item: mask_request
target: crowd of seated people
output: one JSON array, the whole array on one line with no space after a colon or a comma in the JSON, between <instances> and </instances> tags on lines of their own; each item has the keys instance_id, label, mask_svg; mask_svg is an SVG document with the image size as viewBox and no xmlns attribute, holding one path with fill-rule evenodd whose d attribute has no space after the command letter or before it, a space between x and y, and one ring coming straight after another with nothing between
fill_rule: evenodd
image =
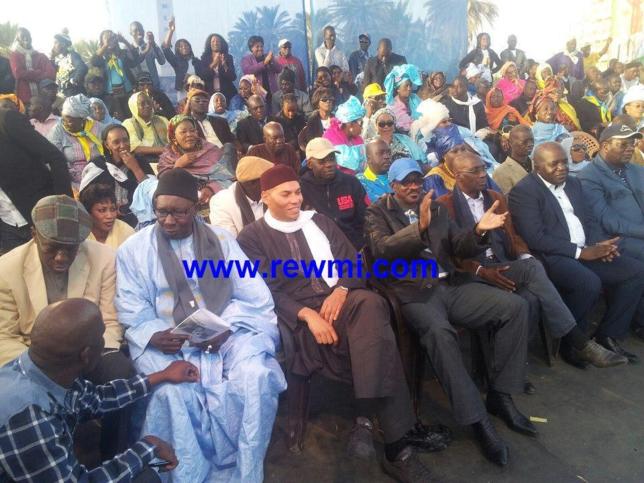
<instances>
[{"instance_id":1,"label":"crowd of seated people","mask_svg":"<svg viewBox=\"0 0 644 483\"><path fill-rule=\"evenodd\" d=\"M432 475L418 453L446 450L453 438L449 427L423 424L415 413L388 303L364 275L348 275L331 262L432 263L433 273L390 274L379 282L395 298L405 323L430 361L458 426L469 426L485 458L500 466L509 464L509 446L496 431L491 414L518 433L537 438L537 428L512 400L515 393L540 391L527 381L526 366L530 329L541 323L560 344L562 360L580 369L640 363L638 355L624 348L627 337L644 340L644 72L641 62L611 59L605 72L598 68L611 43L597 53L571 39L562 51L542 63L528 57L513 34L498 55L487 32L477 35L475 48L458 62L458 75L449 80L444 72L427 73L393 50L391 39L381 38L373 55L369 33L358 36L359 51L341 52L334 27L325 26L311 84L288 38L268 46L260 35L247 39L248 55L236 60L221 34L209 34L200 57L186 39L173 40L177 22L170 19L160 47L138 21L131 24L130 40L108 29L100 33L97 53L85 62L75 50L66 30L54 36L51 57L34 50L28 29L19 28L7 61L0 64L0 384L7 388L0 393L0 481L160 481L154 468L169 472L172 482L261 481L281 392L308 385L314 373L350 385L355 399L353 424L346 450L353 457L374 461L377 427L384 441L383 472L400 482L426 482ZM479 335L488 387L484 396L464 365L458 340L461 328ZM91 419L100 421L100 464L89 465L75 451L75 427ZM238 269L221 278L218 263L236 267L255 262L264 276L250 277ZM175 74L172 92L163 92L157 66L168 62ZM296 274L275 270L274 261L296 261ZM299 269L312 263L324 269L316 277ZM595 317L602 296L607 307Z\"/></svg>"}]
</instances>

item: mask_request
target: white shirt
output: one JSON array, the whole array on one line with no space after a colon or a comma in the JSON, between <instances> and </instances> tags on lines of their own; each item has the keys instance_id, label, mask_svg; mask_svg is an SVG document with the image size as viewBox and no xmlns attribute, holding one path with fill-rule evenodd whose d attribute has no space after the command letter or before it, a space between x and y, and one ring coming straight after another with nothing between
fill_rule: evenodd
<instances>
[{"instance_id":1,"label":"white shirt","mask_svg":"<svg viewBox=\"0 0 644 483\"><path fill-rule=\"evenodd\" d=\"M323 42L322 45L315 50L315 56L318 66L323 66L330 67L333 65L338 65L344 72L349 71L349 67L347 59L344 53L335 46L331 49L327 49Z\"/></svg>"},{"instance_id":2,"label":"white shirt","mask_svg":"<svg viewBox=\"0 0 644 483\"><path fill-rule=\"evenodd\" d=\"M585 231L581 222L574 212L574 209L567 195L564 190L565 186L565 182L559 186L556 186L550 183L538 175L541 180L557 200L564 214L570 235L570 241L577 246L575 257L577 259L579 258L581 251L586 245Z\"/></svg>"},{"instance_id":3,"label":"white shirt","mask_svg":"<svg viewBox=\"0 0 644 483\"><path fill-rule=\"evenodd\" d=\"M21 227L27 225L27 221L18 210L14 204L1 187L0 189L0 219L7 224L16 227Z\"/></svg>"},{"instance_id":4,"label":"white shirt","mask_svg":"<svg viewBox=\"0 0 644 483\"><path fill-rule=\"evenodd\" d=\"M209 204L210 208L210 213L209 217L212 225L222 228L230 232L236 237L244 227L242 220L241 211L235 199L235 189L238 182L234 182L229 188L220 191L211 197ZM256 220L261 219L264 215L263 205L261 201L256 202L247 197L250 206Z\"/></svg>"},{"instance_id":5,"label":"white shirt","mask_svg":"<svg viewBox=\"0 0 644 483\"><path fill-rule=\"evenodd\" d=\"M207 141L221 148L223 147L223 143L220 141L207 117L202 121L198 121L204 133L206 140Z\"/></svg>"},{"instance_id":6,"label":"white shirt","mask_svg":"<svg viewBox=\"0 0 644 483\"><path fill-rule=\"evenodd\" d=\"M485 213L483 192L479 192L478 198L473 198L464 193L463 194L468 204L468 206L473 217L475 222L478 223ZM490 257L494 255L494 254L491 248L487 248L485 254L486 257Z\"/></svg>"}]
</instances>

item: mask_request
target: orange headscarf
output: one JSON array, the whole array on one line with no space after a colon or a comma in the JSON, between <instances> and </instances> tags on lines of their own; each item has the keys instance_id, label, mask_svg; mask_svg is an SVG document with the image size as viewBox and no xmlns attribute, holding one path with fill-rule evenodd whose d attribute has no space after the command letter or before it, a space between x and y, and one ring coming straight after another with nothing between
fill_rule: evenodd
<instances>
[{"instance_id":1,"label":"orange headscarf","mask_svg":"<svg viewBox=\"0 0 644 483\"><path fill-rule=\"evenodd\" d=\"M491 96L496 90L502 94L501 90L497 88L493 88L486 94L485 110L489 126L495 130L499 129L504 119L508 117L510 121L515 121L521 124L529 126L530 124L516 109L510 106L504 101L500 107L492 107L491 102Z\"/></svg>"},{"instance_id":2,"label":"orange headscarf","mask_svg":"<svg viewBox=\"0 0 644 483\"><path fill-rule=\"evenodd\" d=\"M24 114L25 112L25 107L23 103L15 94L11 93L9 94L0 94L0 101L3 100L8 100L14 103L18 108L19 112Z\"/></svg>"},{"instance_id":3,"label":"orange headscarf","mask_svg":"<svg viewBox=\"0 0 644 483\"><path fill-rule=\"evenodd\" d=\"M580 122L577 116L576 111L573 106L566 101L563 97L556 101L556 94L559 89L563 87L561 80L560 80L555 77L550 77L545 82L544 88L541 92L541 96L550 98L557 104L556 121L565 126L574 126L575 129L580 130Z\"/></svg>"}]
</instances>

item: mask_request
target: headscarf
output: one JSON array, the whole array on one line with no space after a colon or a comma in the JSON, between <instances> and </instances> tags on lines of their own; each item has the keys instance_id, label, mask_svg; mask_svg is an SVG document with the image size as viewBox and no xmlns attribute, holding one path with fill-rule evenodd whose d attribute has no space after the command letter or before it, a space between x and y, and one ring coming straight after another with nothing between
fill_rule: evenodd
<instances>
[{"instance_id":1,"label":"headscarf","mask_svg":"<svg viewBox=\"0 0 644 483\"><path fill-rule=\"evenodd\" d=\"M84 119L85 122L82 130L74 133L67 130L64 123L60 121L65 132L78 140L84 156L87 162L91 159L92 142L96 147L98 151L102 156L104 153L103 143L96 137L92 131L95 121L89 117L91 113L90 105L90 100L83 94L79 94L74 96L69 97L64 101L61 112L62 116L67 116Z\"/></svg>"},{"instance_id":2,"label":"headscarf","mask_svg":"<svg viewBox=\"0 0 644 483\"><path fill-rule=\"evenodd\" d=\"M139 139L143 138L143 126L149 124L139 116L138 103L138 99L140 95L148 95L143 92L136 92L128 99L128 106L132 114L134 128ZM165 146L167 137L168 135L165 123L153 112L150 121L150 123L153 129L154 137L154 146L158 147Z\"/></svg>"},{"instance_id":3,"label":"headscarf","mask_svg":"<svg viewBox=\"0 0 644 483\"><path fill-rule=\"evenodd\" d=\"M509 103L522 95L525 84L525 80L519 79L521 78L510 79L506 77L507 70L511 67L516 67L516 63L509 61L504 64L500 70L501 78L497 83L496 87L500 89L503 93L505 102Z\"/></svg>"},{"instance_id":4,"label":"headscarf","mask_svg":"<svg viewBox=\"0 0 644 483\"><path fill-rule=\"evenodd\" d=\"M493 88L487 93L485 101L485 110L487 119L489 124L492 129L497 130L501 127L503 121L506 117L510 120L513 120L528 127L530 124L515 108L508 105L504 98L502 105L498 107L492 107L491 102L491 98L494 92L497 91L503 92L498 88Z\"/></svg>"},{"instance_id":5,"label":"headscarf","mask_svg":"<svg viewBox=\"0 0 644 483\"><path fill-rule=\"evenodd\" d=\"M405 157L410 157L421 162L426 162L426 158L422 149L413 141L411 137L405 134L394 132L393 135L391 147L392 147L392 152L397 149L397 145L401 145L405 152ZM369 121L370 127L369 131L374 133L373 138L377 137L377 124L380 117L386 114L392 117L395 124L396 120L396 117L394 112L387 106L376 111L371 117Z\"/></svg>"},{"instance_id":6,"label":"headscarf","mask_svg":"<svg viewBox=\"0 0 644 483\"><path fill-rule=\"evenodd\" d=\"M595 95L589 95L582 98L599 108L600 115L601 119L601 122L605 124L609 123L612 119L612 115L606 103L602 101Z\"/></svg>"},{"instance_id":7,"label":"headscarf","mask_svg":"<svg viewBox=\"0 0 644 483\"><path fill-rule=\"evenodd\" d=\"M246 74L240 78L240 82L245 80L251 84L251 90L252 94L258 95L265 99L266 99L267 93L266 89L262 85L253 74Z\"/></svg>"},{"instance_id":8,"label":"headscarf","mask_svg":"<svg viewBox=\"0 0 644 483\"><path fill-rule=\"evenodd\" d=\"M577 130L581 129L580 123L575 109L563 96L557 101L558 111L557 109L556 120L561 124L574 125ZM555 95L557 91L562 85L560 80L553 76L546 81L544 88L540 95L550 98L554 101L556 96Z\"/></svg>"},{"instance_id":9,"label":"headscarf","mask_svg":"<svg viewBox=\"0 0 644 483\"><path fill-rule=\"evenodd\" d=\"M169 122L167 132L168 130L168 137L171 150L176 154L182 155L184 152L182 148L178 144L176 140L176 136L175 132L178 125L185 121L192 123L196 130L198 128L197 123L194 118L188 115L184 114L178 114L170 119ZM198 138L197 150L201 149L202 145L202 139Z\"/></svg>"},{"instance_id":10,"label":"headscarf","mask_svg":"<svg viewBox=\"0 0 644 483\"><path fill-rule=\"evenodd\" d=\"M631 87L627 90L622 100L621 106L625 106L630 103L640 101L644 101L644 85L639 84ZM634 119L638 124L638 128L641 128L644 124L644 117L639 119Z\"/></svg>"},{"instance_id":11,"label":"headscarf","mask_svg":"<svg viewBox=\"0 0 644 483\"><path fill-rule=\"evenodd\" d=\"M586 160L576 163L573 162L572 158L571 149L574 142L573 136L562 139L560 143L566 154L568 159L568 167L570 173L577 173L582 170L585 166L589 164L589 160Z\"/></svg>"},{"instance_id":12,"label":"headscarf","mask_svg":"<svg viewBox=\"0 0 644 483\"><path fill-rule=\"evenodd\" d=\"M386 99L386 103L389 104L393 103L395 89L399 87L405 80L409 80L413 86L420 87L422 84L422 79L418 68L412 64L402 64L404 65L394 66L390 72L386 77L384 81L384 85L387 96ZM410 109L413 113L420 101L412 107L411 102L414 95L410 96Z\"/></svg>"},{"instance_id":13,"label":"headscarf","mask_svg":"<svg viewBox=\"0 0 644 483\"><path fill-rule=\"evenodd\" d=\"M448 86L444 72L440 71L432 72L428 78L427 85L429 89L429 94L432 98L435 97L441 96L448 90ZM433 80L440 75L441 75L445 81L443 85L439 88L435 88L433 84ZM419 109L417 106L417 112Z\"/></svg>"},{"instance_id":14,"label":"headscarf","mask_svg":"<svg viewBox=\"0 0 644 483\"><path fill-rule=\"evenodd\" d=\"M0 94L0 101L3 100L8 100L14 103L18 108L19 112L24 114L25 112L25 107L23 103L15 94L11 93L7 94Z\"/></svg>"},{"instance_id":15,"label":"headscarf","mask_svg":"<svg viewBox=\"0 0 644 483\"><path fill-rule=\"evenodd\" d=\"M97 120L90 116L90 118L96 121L100 122L106 126L113 124L121 124L121 121L111 116L111 115L104 101L99 98L94 97L89 99L90 101L90 107L98 103L102 105L105 113L105 118L101 121Z\"/></svg>"},{"instance_id":16,"label":"headscarf","mask_svg":"<svg viewBox=\"0 0 644 483\"><path fill-rule=\"evenodd\" d=\"M437 125L442 121L449 118L449 110L444 104L430 99L426 99L420 103L417 109L421 117L412 124L411 133L412 139L417 139L419 133L426 139L430 138Z\"/></svg>"},{"instance_id":17,"label":"headscarf","mask_svg":"<svg viewBox=\"0 0 644 483\"><path fill-rule=\"evenodd\" d=\"M547 69L549 69L552 74L553 70L549 63L548 65L547 63L543 63L538 66L535 77L536 78L537 88L542 90L545 86L545 82L548 78L543 79L543 71Z\"/></svg>"},{"instance_id":18,"label":"headscarf","mask_svg":"<svg viewBox=\"0 0 644 483\"><path fill-rule=\"evenodd\" d=\"M358 99L354 96L350 96L348 100L338 106L335 117L339 121L344 124L344 123L348 123L356 120L361 119L365 116L366 112L364 108Z\"/></svg>"}]
</instances>

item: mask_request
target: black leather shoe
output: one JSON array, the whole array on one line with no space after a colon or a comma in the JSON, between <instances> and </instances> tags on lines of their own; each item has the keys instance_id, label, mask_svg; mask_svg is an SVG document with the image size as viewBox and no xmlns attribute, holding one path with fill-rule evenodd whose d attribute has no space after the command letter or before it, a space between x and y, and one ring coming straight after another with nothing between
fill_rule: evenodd
<instances>
[{"instance_id":1,"label":"black leather shoe","mask_svg":"<svg viewBox=\"0 0 644 483\"><path fill-rule=\"evenodd\" d=\"M509 455L509 449L505 442L499 437L489 418L486 417L482 420L472 425L473 430L476 437L486 458L497 465L504 466L508 463Z\"/></svg>"},{"instance_id":2,"label":"black leather shoe","mask_svg":"<svg viewBox=\"0 0 644 483\"><path fill-rule=\"evenodd\" d=\"M640 362L640 358L636 355L627 351L620 346L616 339L609 337L596 337L596 342L601 345L605 348L619 355L623 356L627 358L629 363L633 364L637 364Z\"/></svg>"},{"instance_id":3,"label":"black leather shoe","mask_svg":"<svg viewBox=\"0 0 644 483\"><path fill-rule=\"evenodd\" d=\"M582 350L577 350L573 348L572 351L582 360L586 361L599 368L604 368L627 364L629 361L627 357L607 349L603 346L590 339Z\"/></svg>"},{"instance_id":4,"label":"black leather shoe","mask_svg":"<svg viewBox=\"0 0 644 483\"><path fill-rule=\"evenodd\" d=\"M639 341L644 341L644 327L638 327L633 330L633 333L637 339L641 340Z\"/></svg>"},{"instance_id":5,"label":"black leather shoe","mask_svg":"<svg viewBox=\"0 0 644 483\"><path fill-rule=\"evenodd\" d=\"M526 416L519 412L514 403L510 395L494 391L489 391L487 397L486 406L488 412L502 419L510 429L531 436L537 436L537 429L529 420Z\"/></svg>"},{"instance_id":6,"label":"black leather shoe","mask_svg":"<svg viewBox=\"0 0 644 483\"><path fill-rule=\"evenodd\" d=\"M373 442L373 425L369 419L362 417L358 417L351 431L347 448L347 452L348 454L365 460L370 458L375 457L376 453Z\"/></svg>"},{"instance_id":7,"label":"black leather shoe","mask_svg":"<svg viewBox=\"0 0 644 483\"><path fill-rule=\"evenodd\" d=\"M423 425L420 421L403 437L407 444L415 447L416 449L428 452L435 452L444 450L451 442L452 438L451 431L445 426L438 424L429 426Z\"/></svg>"},{"instance_id":8,"label":"black leather shoe","mask_svg":"<svg viewBox=\"0 0 644 483\"><path fill-rule=\"evenodd\" d=\"M397 481L403 483L430 483L433 478L428 468L420 461L412 448L409 445L400 452L395 461L389 461L386 456L383 458L382 465L384 472Z\"/></svg>"},{"instance_id":9,"label":"black leather shoe","mask_svg":"<svg viewBox=\"0 0 644 483\"><path fill-rule=\"evenodd\" d=\"M590 364L579 357L578 353L574 350L572 346L568 346L563 343L560 348L560 354L563 360L569 364L579 369L585 370Z\"/></svg>"},{"instance_id":10,"label":"black leather shoe","mask_svg":"<svg viewBox=\"0 0 644 483\"><path fill-rule=\"evenodd\" d=\"M529 395L534 395L536 392L536 388L531 382L526 380L524 384L524 394Z\"/></svg>"}]
</instances>

